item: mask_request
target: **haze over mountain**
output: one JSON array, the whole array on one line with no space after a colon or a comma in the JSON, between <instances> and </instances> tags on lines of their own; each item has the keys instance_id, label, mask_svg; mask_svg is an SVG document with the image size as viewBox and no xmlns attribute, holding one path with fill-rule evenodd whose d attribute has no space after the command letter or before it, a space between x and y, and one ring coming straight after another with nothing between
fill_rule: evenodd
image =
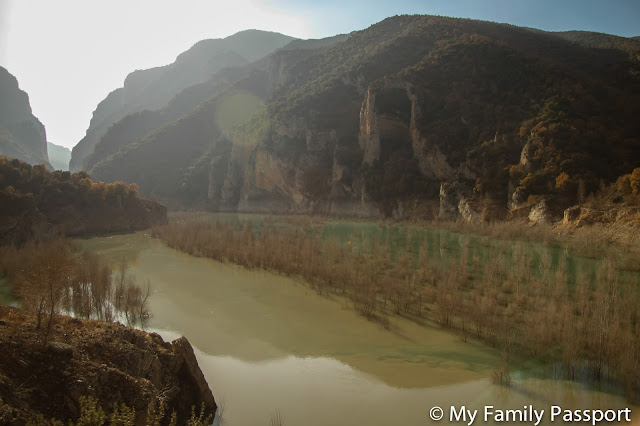
<instances>
[{"instance_id":1,"label":"haze over mountain","mask_svg":"<svg viewBox=\"0 0 640 426\"><path fill-rule=\"evenodd\" d=\"M63 146L57 145L47 141L49 160L51 164L55 170L61 170L65 171L69 170L69 163L71 156L71 150Z\"/></svg>"},{"instance_id":2,"label":"haze over mountain","mask_svg":"<svg viewBox=\"0 0 640 426\"><path fill-rule=\"evenodd\" d=\"M144 112L127 117L110 130L91 159L91 173L97 180L137 182L145 195L153 194L173 207L203 207L222 210L434 217L498 218L520 209L540 208L555 216L578 199L640 166L640 128L636 118L640 112L640 43L632 39L588 32L553 33L487 22L428 16L397 16L383 21L334 44L330 40L317 49L291 48L276 51L261 61L221 71L216 90L189 89L212 97L172 123Z\"/></svg>"},{"instance_id":3,"label":"haze over mountain","mask_svg":"<svg viewBox=\"0 0 640 426\"><path fill-rule=\"evenodd\" d=\"M94 113L85 137L73 148L70 166L71 171L86 169L85 158L93 152L95 146L111 125L127 115L132 113L163 108L177 93L186 88L207 81L218 71L225 67L242 65L255 61L294 39L281 34L254 30L247 30L222 39L203 40L197 43L190 49L178 56L173 64L145 70L137 70L128 75L122 87L113 91L99 104Z\"/></svg>"},{"instance_id":4,"label":"haze over mountain","mask_svg":"<svg viewBox=\"0 0 640 426\"><path fill-rule=\"evenodd\" d=\"M4 68L0 66L0 154L20 159L31 164L46 164L50 169L47 152L46 134L44 126L32 113L28 95L20 89L17 79Z\"/></svg>"}]
</instances>

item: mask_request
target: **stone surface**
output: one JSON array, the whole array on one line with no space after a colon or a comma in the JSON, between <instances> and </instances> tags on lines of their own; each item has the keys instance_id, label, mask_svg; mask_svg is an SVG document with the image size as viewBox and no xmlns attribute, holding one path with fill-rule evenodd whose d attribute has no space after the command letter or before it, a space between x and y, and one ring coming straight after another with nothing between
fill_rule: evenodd
<instances>
[{"instance_id":1,"label":"stone surface","mask_svg":"<svg viewBox=\"0 0 640 426\"><path fill-rule=\"evenodd\" d=\"M96 398L107 413L111 412L115 403L123 403L136 409L136 425L145 425L149 402L164 404L166 413L176 412L179 424L185 424L191 415L192 405L198 411L203 403L206 414L213 414L217 407L212 393L198 365L193 349L186 338L182 337L168 344L156 333L151 334L117 324L60 317L56 319L46 346L42 341L42 336L35 328L35 317L17 308L0 307L0 354L0 423L24 424L38 414L63 421L76 420L80 410L80 398L87 395Z\"/></svg>"}]
</instances>

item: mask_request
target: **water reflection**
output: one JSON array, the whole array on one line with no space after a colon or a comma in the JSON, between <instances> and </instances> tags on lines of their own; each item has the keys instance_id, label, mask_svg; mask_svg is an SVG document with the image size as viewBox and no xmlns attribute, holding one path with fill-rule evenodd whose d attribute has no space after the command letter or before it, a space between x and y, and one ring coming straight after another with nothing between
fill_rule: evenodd
<instances>
[{"instance_id":1,"label":"water reflection","mask_svg":"<svg viewBox=\"0 0 640 426\"><path fill-rule=\"evenodd\" d=\"M133 273L141 280L151 279L153 290L150 325L169 340L181 335L186 335L196 349L197 358L218 401L224 400L223 425L267 425L274 410L281 410L285 425L429 425L428 410L435 405L445 407L465 405L480 410L485 404L515 409L531 403L544 408L551 404L580 408L623 408L626 401L616 396L581 389L579 385L559 381L520 379L511 390L493 386L488 377L499 359L496 351L476 343L463 343L460 338L435 327L421 326L394 316L390 331L357 315L342 299L319 296L307 286L289 278L261 271L249 271L242 268L193 257L175 251L141 233L80 241L81 245L99 252L115 261L123 254L130 256Z\"/></svg>"}]
</instances>

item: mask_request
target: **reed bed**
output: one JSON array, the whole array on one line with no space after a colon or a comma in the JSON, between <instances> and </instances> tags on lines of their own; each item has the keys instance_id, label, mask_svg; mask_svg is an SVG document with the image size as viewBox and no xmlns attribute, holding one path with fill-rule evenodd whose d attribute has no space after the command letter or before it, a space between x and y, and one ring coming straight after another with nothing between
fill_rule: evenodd
<instances>
[{"instance_id":1,"label":"reed bed","mask_svg":"<svg viewBox=\"0 0 640 426\"><path fill-rule=\"evenodd\" d=\"M421 322L432 321L459 332L463 339L476 338L499 348L502 353L502 362L495 375L497 381L509 384L508 367L516 355L520 360L534 358L550 365L561 365L566 376L573 379L588 377L597 381L611 381L621 384L629 400L637 401L640 372L640 298L637 275L621 274L619 262L611 257L600 259L594 272L579 269L570 275L566 263L552 258L547 251L536 256L522 244L511 246L509 241L480 240L479 247L472 247L468 236L459 236L459 256L441 256L450 250L449 245L410 234L401 249L393 245L388 233L386 238L364 240L355 235L342 242L333 238L324 238L311 224L289 227L278 227L272 222L241 221L225 222L183 216L151 231L152 235L165 241L169 246L190 254L238 264L251 268L260 268L302 278L319 293L339 294L349 299L355 311L388 326L390 316L399 315Z\"/></svg>"}]
</instances>

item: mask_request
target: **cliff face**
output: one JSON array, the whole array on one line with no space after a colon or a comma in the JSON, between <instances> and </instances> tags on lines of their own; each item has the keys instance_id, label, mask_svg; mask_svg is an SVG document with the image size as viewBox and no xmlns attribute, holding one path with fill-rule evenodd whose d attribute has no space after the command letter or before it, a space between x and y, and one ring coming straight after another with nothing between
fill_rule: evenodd
<instances>
[{"instance_id":1,"label":"cliff face","mask_svg":"<svg viewBox=\"0 0 640 426\"><path fill-rule=\"evenodd\" d=\"M80 413L80 397L94 397L108 414L113 410L114 404L124 404L136 410L136 425L146 425L148 404L163 404L168 418L175 410L179 424L185 424L190 417L192 405L198 411L204 403L205 415L213 414L217 407L212 393L199 367L192 348L187 339L183 337L170 343L165 342L157 333L147 333L115 324L62 317L57 318L47 344L43 343L36 330L34 316L18 309L0 306L0 349L4 355L0 358L0 421L4 424L25 424L30 420L38 423L36 416L40 414L46 419L54 418L64 422L77 420Z\"/></svg>"},{"instance_id":2,"label":"cliff face","mask_svg":"<svg viewBox=\"0 0 640 426\"><path fill-rule=\"evenodd\" d=\"M25 161L31 164L44 164L51 168L48 157L45 128L42 124L32 113L27 94L19 88L17 79L5 69L0 66L0 154Z\"/></svg>"},{"instance_id":3,"label":"cliff face","mask_svg":"<svg viewBox=\"0 0 640 426\"><path fill-rule=\"evenodd\" d=\"M243 65L256 60L289 42L292 38L281 34L258 31L247 31L222 39L205 40L195 44L192 48L178 56L175 62L166 66L132 72L125 80L124 86L112 92L99 104L94 113L85 137L74 147L70 164L70 171L90 170L86 160L94 151L95 146L107 132L112 124L117 122L129 114L150 110L157 110L166 106L172 98L186 88L206 82L223 68Z\"/></svg>"},{"instance_id":4,"label":"cliff face","mask_svg":"<svg viewBox=\"0 0 640 426\"><path fill-rule=\"evenodd\" d=\"M640 123L633 118L640 113L640 43L634 40L590 33L551 33L486 22L424 16L403 16L389 19L317 49L285 48L254 65L237 81L188 115L121 149L92 169L100 179L138 181L144 194L152 193L175 206L203 206L219 210L340 214L370 216L463 218L470 221L507 217L510 209L533 208L536 220L543 214L557 217L578 198L578 186L587 194L640 166ZM215 112L221 99L240 90L248 91L265 103L232 124ZM163 156L160 142L180 144L189 156L172 151L180 160L179 166L171 166ZM199 130L192 124L209 119L216 124ZM158 186L158 179L169 175L182 186L166 181ZM153 182L143 181L147 174L159 174ZM154 158L142 170L141 158Z\"/></svg>"}]
</instances>

